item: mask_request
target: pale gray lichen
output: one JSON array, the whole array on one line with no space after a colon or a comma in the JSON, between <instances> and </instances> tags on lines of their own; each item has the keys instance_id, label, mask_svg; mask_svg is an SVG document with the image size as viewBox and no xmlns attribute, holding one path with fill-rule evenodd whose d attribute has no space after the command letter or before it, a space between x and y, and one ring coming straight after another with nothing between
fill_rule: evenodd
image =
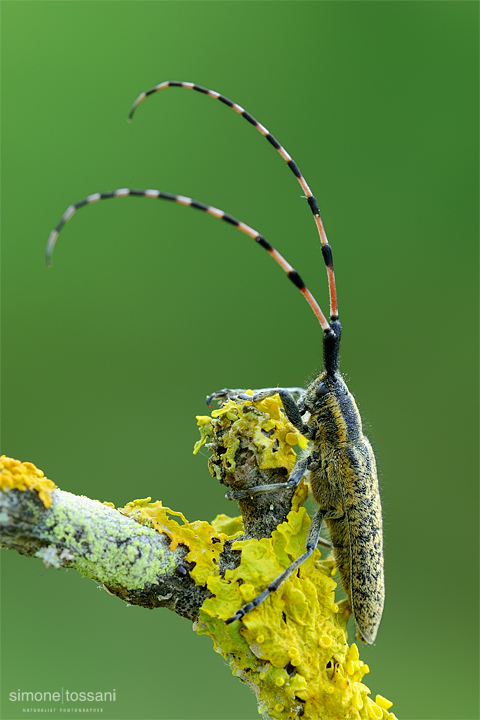
<instances>
[{"instance_id":1,"label":"pale gray lichen","mask_svg":"<svg viewBox=\"0 0 480 720\"><path fill-rule=\"evenodd\" d=\"M38 557L44 561L45 568L53 567L57 569L61 567L61 563L57 549L55 545L50 545L42 548L35 553L35 557Z\"/></svg>"},{"instance_id":2,"label":"pale gray lichen","mask_svg":"<svg viewBox=\"0 0 480 720\"><path fill-rule=\"evenodd\" d=\"M0 511L6 519L2 529L2 546L21 550L25 554L34 555L42 559L46 567L69 567L75 569L85 576L99 581L113 588L120 587L127 591L131 590L142 591L147 584L156 585L162 576L172 575L178 563L177 553L170 551L168 537L147 526L134 522L116 510L97 501L56 489L51 494L51 505L47 508L40 502L36 493L14 488L0 494Z\"/></svg>"},{"instance_id":3,"label":"pale gray lichen","mask_svg":"<svg viewBox=\"0 0 480 720\"><path fill-rule=\"evenodd\" d=\"M133 524L125 517L111 508L83 496L77 496L58 490L53 493L52 507L46 512L44 522L49 538L53 536L61 547L73 556L67 564L85 576L97 579L109 586L121 586L127 589L142 589L147 583L156 584L159 575L172 572L175 562L154 530L138 524Z\"/></svg>"}]
</instances>

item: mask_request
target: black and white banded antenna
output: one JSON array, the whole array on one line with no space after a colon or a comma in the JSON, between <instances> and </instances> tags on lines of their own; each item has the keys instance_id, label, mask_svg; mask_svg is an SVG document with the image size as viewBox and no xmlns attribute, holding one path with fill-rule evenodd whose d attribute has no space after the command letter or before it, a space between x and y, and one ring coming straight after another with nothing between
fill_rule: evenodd
<instances>
[{"instance_id":1,"label":"black and white banded antenna","mask_svg":"<svg viewBox=\"0 0 480 720\"><path fill-rule=\"evenodd\" d=\"M56 226L50 233L46 248L46 264L51 267L53 251L60 232L78 209L102 200L121 197L132 196L173 201L178 204L203 211L215 218L225 221L253 239L268 252L271 257L278 263L293 283L300 291L307 301L320 324L326 336L331 336L335 337L335 333L330 326L319 305L297 272L273 246L259 233L248 225L219 209L185 196L172 194L153 189L136 189L122 188L110 192L94 193L67 208Z\"/></svg>"},{"instance_id":2,"label":"black and white banded antenna","mask_svg":"<svg viewBox=\"0 0 480 720\"><path fill-rule=\"evenodd\" d=\"M307 201L312 212L320 236L322 253L326 266L329 286L330 308L331 321L338 319L338 305L333 266L332 252L326 234L321 217L318 203L298 166L286 150L266 128L241 106L215 91L190 82L170 81L164 81L139 95L133 104L129 112L128 121L132 121L136 109L145 98L155 93L170 87L177 87L194 90L217 100L229 107L244 118L259 131L278 152L287 164L297 179L305 193Z\"/></svg>"}]
</instances>

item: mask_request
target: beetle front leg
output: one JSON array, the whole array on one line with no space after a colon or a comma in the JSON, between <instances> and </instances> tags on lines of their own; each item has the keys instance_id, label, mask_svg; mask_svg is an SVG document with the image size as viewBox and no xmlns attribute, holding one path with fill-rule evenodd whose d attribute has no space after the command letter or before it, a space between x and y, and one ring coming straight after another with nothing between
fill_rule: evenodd
<instances>
[{"instance_id":1,"label":"beetle front leg","mask_svg":"<svg viewBox=\"0 0 480 720\"><path fill-rule=\"evenodd\" d=\"M266 392L270 395L272 394L276 394L280 388L270 389L258 389L253 391L254 395L247 395L244 388L230 389L232 388L226 388L214 392L207 396L206 403L210 407L213 400L216 400L224 402L230 399L234 400L236 399L251 400L261 393ZM288 388L283 388L282 390L298 397L297 402L301 402L305 395L305 389L298 387L290 387Z\"/></svg>"},{"instance_id":2,"label":"beetle front leg","mask_svg":"<svg viewBox=\"0 0 480 720\"><path fill-rule=\"evenodd\" d=\"M290 390L298 391L298 388L272 388L256 391L253 396L242 394L238 396L242 400L250 400L255 403L259 402L267 397L279 394L286 414L289 420L300 433L309 439L313 439L309 427L303 421L301 412ZM300 403L303 399L304 392L300 399Z\"/></svg>"},{"instance_id":3,"label":"beetle front leg","mask_svg":"<svg viewBox=\"0 0 480 720\"><path fill-rule=\"evenodd\" d=\"M245 393L245 389L240 388L236 389L225 388L223 389L212 393L206 397L206 404L210 407L213 400L223 401L223 403L229 400L240 396ZM247 396L250 398L252 396Z\"/></svg>"}]
</instances>

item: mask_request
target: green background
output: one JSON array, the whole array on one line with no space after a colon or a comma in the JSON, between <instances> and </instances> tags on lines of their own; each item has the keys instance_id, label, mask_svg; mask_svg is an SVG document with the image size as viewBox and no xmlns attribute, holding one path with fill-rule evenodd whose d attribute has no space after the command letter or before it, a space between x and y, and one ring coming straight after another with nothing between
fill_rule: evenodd
<instances>
[{"instance_id":1,"label":"green background","mask_svg":"<svg viewBox=\"0 0 480 720\"><path fill-rule=\"evenodd\" d=\"M130 126L125 121L130 104L140 92L166 79L193 81L219 91L245 107L275 135L295 159L318 198L335 259L343 337L341 367L357 399L378 456L384 504L387 602L376 646L360 649L371 670L366 685L395 702L392 709L401 719L477 719L477 550L476 391L478 3L458 2L3 2L3 453L36 464L64 490L121 504L150 495L193 520L236 511L206 469L206 457L191 455L197 432L194 415L205 414L204 395L223 386L255 387L304 384L321 366L321 332L303 299L268 256L247 237L205 215L166 203L124 198L82 209L61 233L51 270L44 266L44 248L48 234L68 205L91 193L131 186L185 194L224 209L262 232L297 269L327 312L327 285L314 223L296 180L281 159L251 126L217 101L174 88L146 100ZM196 638L190 623L168 612L128 608L73 572L44 570L40 561L3 552L3 718L26 717L6 699L14 689L117 689L118 702L103 717L154 719L258 718L254 696L232 676L207 637Z\"/></svg>"}]
</instances>

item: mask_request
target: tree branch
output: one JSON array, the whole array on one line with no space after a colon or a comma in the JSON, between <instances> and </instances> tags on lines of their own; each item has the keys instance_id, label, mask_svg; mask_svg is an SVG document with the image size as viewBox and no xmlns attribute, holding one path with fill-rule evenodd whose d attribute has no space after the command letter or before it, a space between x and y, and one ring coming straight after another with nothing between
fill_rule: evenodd
<instances>
[{"instance_id":1,"label":"tree branch","mask_svg":"<svg viewBox=\"0 0 480 720\"><path fill-rule=\"evenodd\" d=\"M10 492L0 492L0 515L1 543L3 548L14 550L24 555L41 557L46 567L75 569L83 575L102 583L108 591L132 605L140 605L147 608L166 607L194 621L203 602L210 594L206 588L196 585L188 572L191 565L185 558L189 550L183 545L178 545L175 550L171 549L169 535L141 524L100 502L55 489L51 493L51 505L47 509L34 490L22 491L14 487Z\"/></svg>"},{"instance_id":2,"label":"tree branch","mask_svg":"<svg viewBox=\"0 0 480 720\"><path fill-rule=\"evenodd\" d=\"M241 517L218 516L212 523L202 521L188 522L183 515L147 498L133 501L122 508L62 492L32 464L1 457L0 466L0 539L2 547L41 557L47 566L72 568L104 584L105 589L127 602L149 608L166 607L193 621L198 634L208 634L237 677L254 691L264 720L274 719L395 720L388 700L378 695L375 702L369 697L370 691L361 681L369 669L359 658L357 646L347 644L346 626L350 612L344 601L335 603L334 561L322 559L318 550L256 609L228 626L224 621L266 588L293 560L303 553L310 521L302 505L309 491L304 480L296 490L284 488L269 493L247 494L254 486L285 482L295 463L294 444L306 442L287 420L277 395L257 403L228 401L210 417L197 417L202 435L194 451L204 444L210 449L209 472L236 495L248 491L240 500Z\"/></svg>"}]
</instances>

